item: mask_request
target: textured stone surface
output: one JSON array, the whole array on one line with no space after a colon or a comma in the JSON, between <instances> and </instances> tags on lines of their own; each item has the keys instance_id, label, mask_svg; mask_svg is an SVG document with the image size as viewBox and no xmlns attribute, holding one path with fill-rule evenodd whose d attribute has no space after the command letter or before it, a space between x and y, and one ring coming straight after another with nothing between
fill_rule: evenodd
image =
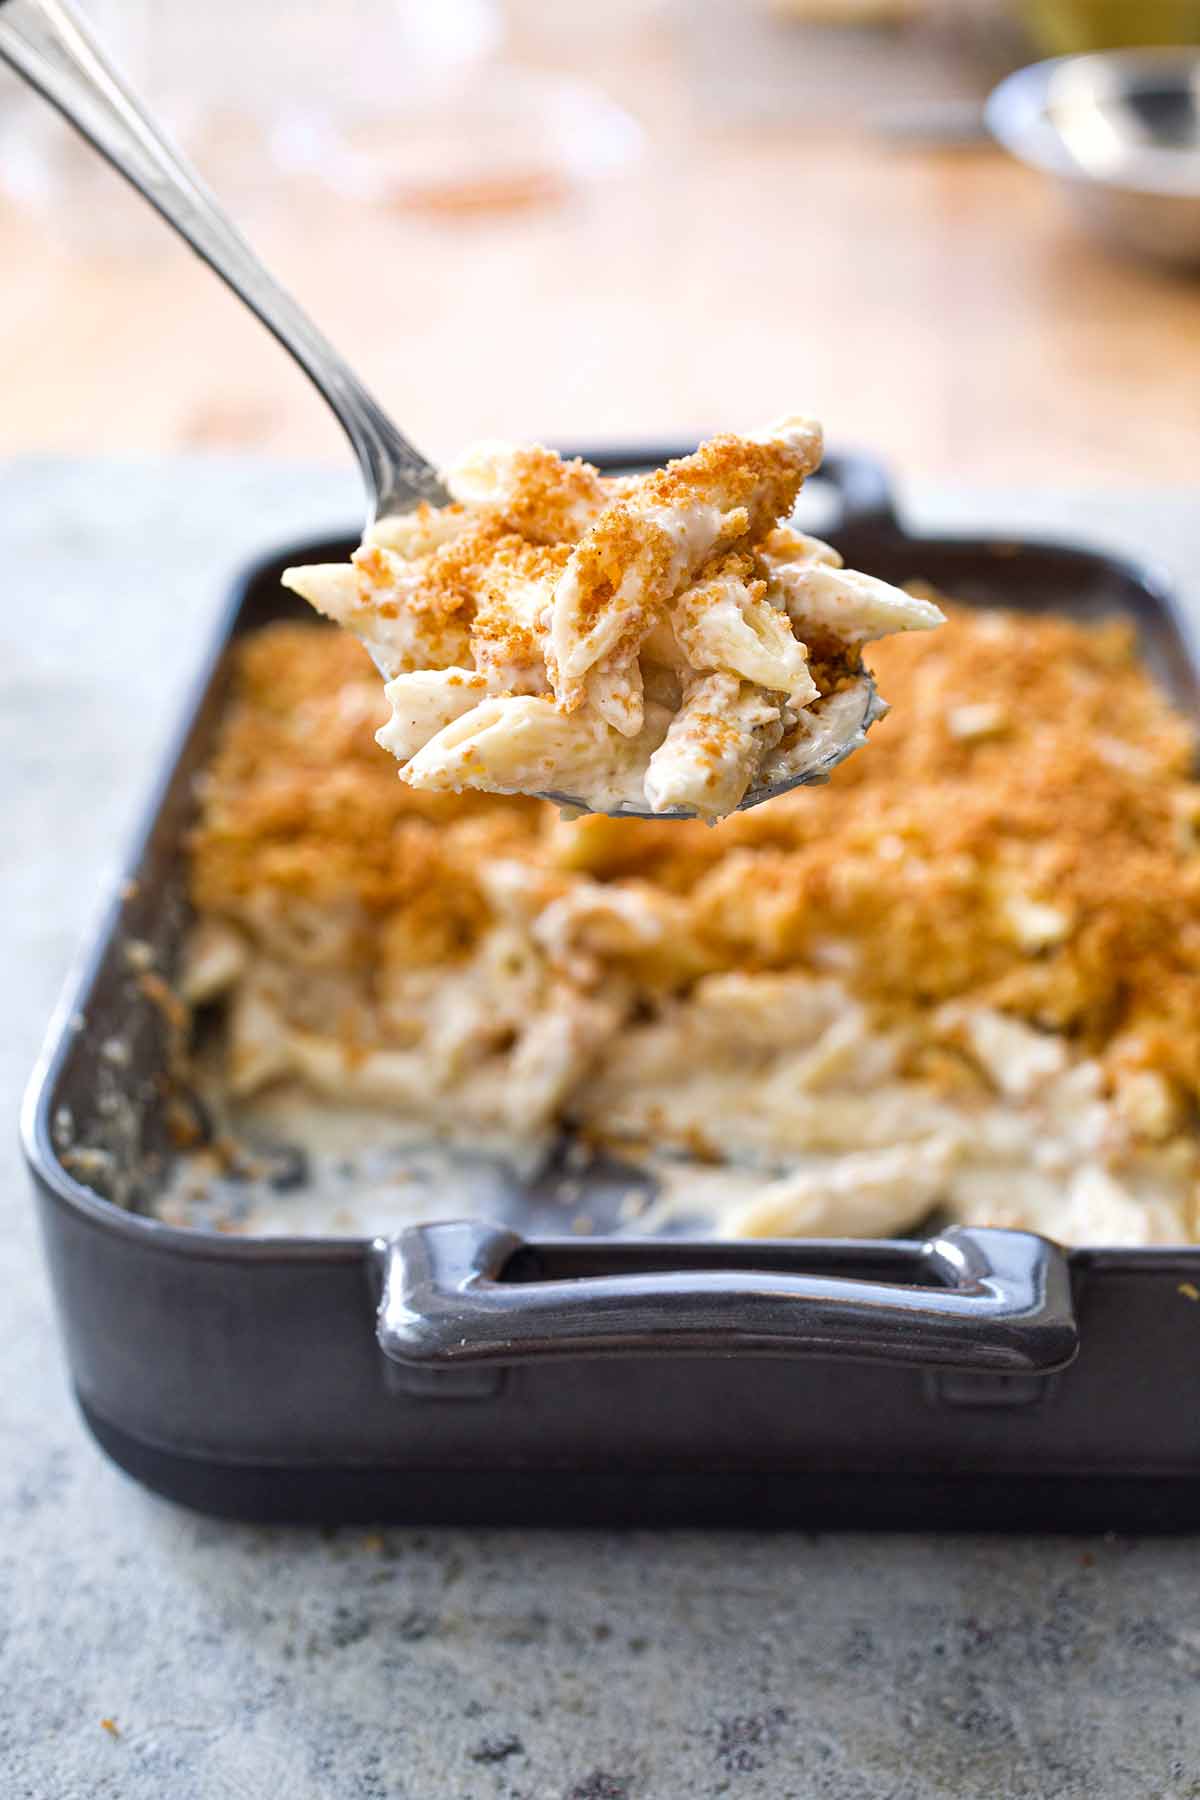
<instances>
[{"instance_id":1,"label":"textured stone surface","mask_svg":"<svg viewBox=\"0 0 1200 1800\"><path fill-rule=\"evenodd\" d=\"M1193 1543L851 1536L266 1530L208 1522L150 1498L103 1460L79 1425L66 1391L23 1173L10 1130L0 1136L0 1791L6 1800L489 1800L767 1800L1069 1799L1200 1795L1200 1566ZM233 564L253 546L355 517L350 479L223 461L177 466L23 464L0 469L0 554L6 573L0 682L5 1031L0 1037L0 1092L10 1119L56 990L126 833ZM1200 596L1200 525L1190 496L1063 497L930 492L913 499L923 521L1064 530L1134 551L1158 550Z\"/></svg>"}]
</instances>

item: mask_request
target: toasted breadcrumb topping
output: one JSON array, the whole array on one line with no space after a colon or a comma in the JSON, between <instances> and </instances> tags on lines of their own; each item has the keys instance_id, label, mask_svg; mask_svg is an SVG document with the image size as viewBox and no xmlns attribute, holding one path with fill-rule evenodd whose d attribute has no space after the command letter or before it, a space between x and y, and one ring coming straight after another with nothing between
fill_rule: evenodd
<instances>
[{"instance_id":1,"label":"toasted breadcrumb topping","mask_svg":"<svg viewBox=\"0 0 1200 1800\"><path fill-rule=\"evenodd\" d=\"M391 710L379 734L412 787L553 796L597 811L725 816L757 788L810 779L856 749L877 711L860 667L863 643L892 631L932 630L941 621L937 608L841 565L835 551L780 524L821 457L821 427L802 415L789 415L755 437L723 436L649 474L614 479L538 446L477 445L445 473L452 502L377 521L349 562L287 569L282 582L366 643L384 680ZM833 684L822 686L809 662L810 625L814 662L832 666Z\"/></svg>"},{"instance_id":2,"label":"toasted breadcrumb topping","mask_svg":"<svg viewBox=\"0 0 1200 1800\"><path fill-rule=\"evenodd\" d=\"M416 791L395 779L395 763L372 739L387 710L368 656L350 636L312 624L274 623L248 638L237 653L233 699L201 791L191 843L191 894L200 912L229 922L275 957L299 908L336 914L346 926L327 955L366 1007L384 969L458 964L480 940L499 904L489 870L516 864L542 913L597 883L651 902L670 926L655 942L600 931L563 965L562 979L592 993L630 982L647 1006L715 971L835 970L858 995L901 1013L968 999L1067 1038L1100 1060L1110 1080L1155 1070L1181 1105L1200 1099L1200 787L1192 777L1193 733L1140 665L1128 627L951 607L941 631L888 638L867 653L894 710L827 787L795 793L715 826L589 817L567 824L545 803L475 792Z\"/></svg>"}]
</instances>

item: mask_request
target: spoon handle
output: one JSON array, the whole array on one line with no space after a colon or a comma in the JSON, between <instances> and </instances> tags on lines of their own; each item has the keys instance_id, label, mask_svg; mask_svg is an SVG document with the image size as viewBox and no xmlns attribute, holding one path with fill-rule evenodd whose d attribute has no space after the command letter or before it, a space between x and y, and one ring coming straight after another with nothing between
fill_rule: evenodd
<instances>
[{"instance_id":1,"label":"spoon handle","mask_svg":"<svg viewBox=\"0 0 1200 1800\"><path fill-rule=\"evenodd\" d=\"M0 57L40 93L149 201L214 271L243 299L312 380L343 426L358 457L368 492L371 519L406 510L421 498L441 504L446 498L435 470L401 434L311 320L266 269L201 181L172 147L112 67L82 19L65 0L0 0Z\"/></svg>"}]
</instances>

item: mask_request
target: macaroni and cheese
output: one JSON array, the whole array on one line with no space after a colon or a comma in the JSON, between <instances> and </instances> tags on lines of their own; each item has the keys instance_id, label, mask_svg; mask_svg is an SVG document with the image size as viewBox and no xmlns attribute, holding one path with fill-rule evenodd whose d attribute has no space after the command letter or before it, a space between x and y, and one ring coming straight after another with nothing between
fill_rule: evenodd
<instances>
[{"instance_id":1,"label":"macaroni and cheese","mask_svg":"<svg viewBox=\"0 0 1200 1800\"><path fill-rule=\"evenodd\" d=\"M373 1107L435 1131L501 1134L530 1145L569 1127L584 1140L652 1152L722 1234L880 1234L913 1226L933 1209L960 1221L1027 1226L1068 1242L1160 1243L1200 1238L1200 786L1191 778L1192 734L1140 666L1127 627L952 607L941 631L886 640L870 658L896 708L827 787L800 791L717 824L561 818L550 804L403 784L372 738L388 713L368 658L350 637L315 624L275 623L240 646L233 701L202 787L190 863L197 923L186 970L187 995L220 1011L226 1089L251 1098L290 1086L312 1099Z\"/></svg>"},{"instance_id":2,"label":"macaroni and cheese","mask_svg":"<svg viewBox=\"0 0 1200 1800\"><path fill-rule=\"evenodd\" d=\"M379 522L349 563L290 569L285 584L361 638L385 677L390 716L377 733L414 789L537 794L611 813L630 811L724 817L757 786L825 772L857 746L879 710L861 671L862 646L888 633L929 628L941 620L936 605L842 566L831 548L782 524L821 455L821 428L808 419L788 418L758 437L722 437L646 476L612 479L539 447L478 446L446 475L454 503Z\"/></svg>"}]
</instances>

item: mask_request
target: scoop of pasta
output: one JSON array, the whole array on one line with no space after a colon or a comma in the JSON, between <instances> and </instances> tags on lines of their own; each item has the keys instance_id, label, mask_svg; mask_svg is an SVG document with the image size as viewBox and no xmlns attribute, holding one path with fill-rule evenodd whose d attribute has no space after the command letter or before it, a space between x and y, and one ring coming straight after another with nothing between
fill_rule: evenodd
<instances>
[{"instance_id":1,"label":"scoop of pasta","mask_svg":"<svg viewBox=\"0 0 1200 1800\"><path fill-rule=\"evenodd\" d=\"M714 437L692 454L644 476L614 479L538 446L478 445L446 474L452 504L382 521L348 563L289 569L284 584L361 638L384 676L392 717L377 735L413 787L543 795L580 809L619 814L718 817L802 782L820 780L859 744L882 708L860 660L864 643L892 632L931 628L943 620L935 604L843 566L832 548L784 524L821 456L821 427L805 417L787 417L759 435Z\"/></svg>"}]
</instances>

